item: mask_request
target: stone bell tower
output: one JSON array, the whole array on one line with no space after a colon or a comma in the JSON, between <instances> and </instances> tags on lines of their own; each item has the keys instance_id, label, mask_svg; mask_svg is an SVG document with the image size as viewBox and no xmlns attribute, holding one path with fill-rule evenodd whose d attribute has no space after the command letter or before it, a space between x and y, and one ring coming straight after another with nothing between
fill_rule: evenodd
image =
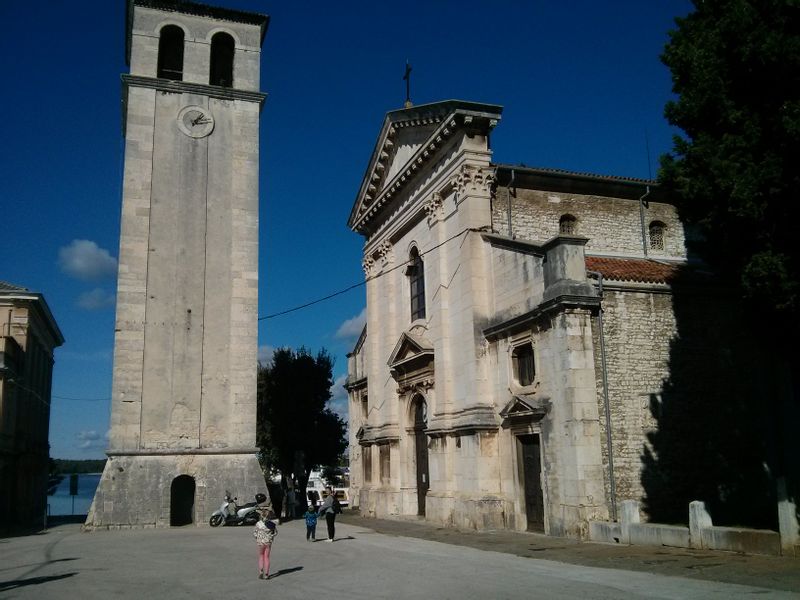
<instances>
[{"instance_id":1,"label":"stone bell tower","mask_svg":"<svg viewBox=\"0 0 800 600\"><path fill-rule=\"evenodd\" d=\"M255 454L257 334L259 114L266 95L259 91L260 52L269 17L178 0L128 0L126 55L131 74L122 75L125 155L110 434L107 463L86 523L87 528L150 527L205 523L229 490L243 500L267 489Z\"/></svg>"}]
</instances>

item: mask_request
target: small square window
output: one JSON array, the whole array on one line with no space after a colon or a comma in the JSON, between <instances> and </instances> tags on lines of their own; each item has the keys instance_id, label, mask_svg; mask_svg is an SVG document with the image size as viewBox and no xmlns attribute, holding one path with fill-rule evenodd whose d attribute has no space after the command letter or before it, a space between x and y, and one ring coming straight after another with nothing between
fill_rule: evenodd
<instances>
[{"instance_id":1,"label":"small square window","mask_svg":"<svg viewBox=\"0 0 800 600\"><path fill-rule=\"evenodd\" d=\"M666 227L664 223L657 221L655 221L650 224L649 228L650 248L653 250L659 250L663 251L665 248L665 231Z\"/></svg>"},{"instance_id":2,"label":"small square window","mask_svg":"<svg viewBox=\"0 0 800 600\"><path fill-rule=\"evenodd\" d=\"M532 344L529 342L513 348L512 356L513 374L517 384L521 386L528 386L533 384L535 379L535 365L533 348Z\"/></svg>"}]
</instances>

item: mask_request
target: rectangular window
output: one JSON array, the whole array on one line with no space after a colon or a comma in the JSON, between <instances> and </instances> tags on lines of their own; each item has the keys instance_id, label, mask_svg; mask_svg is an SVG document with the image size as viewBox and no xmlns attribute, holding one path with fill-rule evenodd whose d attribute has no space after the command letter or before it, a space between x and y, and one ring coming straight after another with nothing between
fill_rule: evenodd
<instances>
[{"instance_id":1,"label":"rectangular window","mask_svg":"<svg viewBox=\"0 0 800 600\"><path fill-rule=\"evenodd\" d=\"M411 263L406 270L406 274L409 278L411 309L411 320L422 319L426 318L425 300L424 263L416 249L412 249L409 261Z\"/></svg>"},{"instance_id":2,"label":"rectangular window","mask_svg":"<svg viewBox=\"0 0 800 600\"><path fill-rule=\"evenodd\" d=\"M380 479L382 485L389 485L391 481L390 462L390 448L389 444L383 444L379 446L380 470Z\"/></svg>"},{"instance_id":3,"label":"rectangular window","mask_svg":"<svg viewBox=\"0 0 800 600\"><path fill-rule=\"evenodd\" d=\"M533 384L535 379L535 367L533 347L531 343L527 343L515 348L512 355L513 359L514 376L519 386L528 386Z\"/></svg>"}]
</instances>

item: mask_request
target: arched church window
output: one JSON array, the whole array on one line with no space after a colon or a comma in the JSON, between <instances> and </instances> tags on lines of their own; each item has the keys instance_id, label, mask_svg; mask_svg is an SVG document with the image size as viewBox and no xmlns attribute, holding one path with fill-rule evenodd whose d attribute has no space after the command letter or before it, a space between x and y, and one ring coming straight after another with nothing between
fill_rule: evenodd
<instances>
[{"instance_id":1,"label":"arched church window","mask_svg":"<svg viewBox=\"0 0 800 600\"><path fill-rule=\"evenodd\" d=\"M665 235L666 225L662 222L658 221L654 221L650 223L649 227L650 249L655 250L665 250Z\"/></svg>"},{"instance_id":2,"label":"arched church window","mask_svg":"<svg viewBox=\"0 0 800 600\"><path fill-rule=\"evenodd\" d=\"M559 221L559 235L575 235L577 231L577 218L570 214L562 215Z\"/></svg>"},{"instance_id":3,"label":"arched church window","mask_svg":"<svg viewBox=\"0 0 800 600\"><path fill-rule=\"evenodd\" d=\"M211 45L210 76L209 84L224 87L233 87L233 82L234 52L235 46L234 39L228 33L220 32L212 36Z\"/></svg>"},{"instance_id":4,"label":"arched church window","mask_svg":"<svg viewBox=\"0 0 800 600\"><path fill-rule=\"evenodd\" d=\"M409 259L409 265L406 270L406 274L409 278L410 288L411 312L411 320L424 319L426 316L425 304L424 263L417 249L412 248Z\"/></svg>"},{"instance_id":5,"label":"arched church window","mask_svg":"<svg viewBox=\"0 0 800 600\"><path fill-rule=\"evenodd\" d=\"M159 43L157 73L157 77L167 79L178 81L182 81L183 77L184 43L184 30L175 25L167 25L161 29L160 34Z\"/></svg>"},{"instance_id":6,"label":"arched church window","mask_svg":"<svg viewBox=\"0 0 800 600\"><path fill-rule=\"evenodd\" d=\"M517 384L521 386L528 386L533 384L535 379L535 366L533 345L529 342L518 346L513 349L512 354L513 372Z\"/></svg>"}]
</instances>

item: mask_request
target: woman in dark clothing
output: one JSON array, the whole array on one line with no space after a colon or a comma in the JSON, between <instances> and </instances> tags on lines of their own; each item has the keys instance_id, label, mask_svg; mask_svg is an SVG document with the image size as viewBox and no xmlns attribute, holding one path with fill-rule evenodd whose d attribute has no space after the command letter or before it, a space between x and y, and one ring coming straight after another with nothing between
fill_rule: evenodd
<instances>
[{"instance_id":1,"label":"woman in dark clothing","mask_svg":"<svg viewBox=\"0 0 800 600\"><path fill-rule=\"evenodd\" d=\"M335 516L341 511L339 503L335 496L331 487L326 488L327 495L319 509L319 516L324 515L326 520L328 535L328 542L333 542L335 535Z\"/></svg>"}]
</instances>

